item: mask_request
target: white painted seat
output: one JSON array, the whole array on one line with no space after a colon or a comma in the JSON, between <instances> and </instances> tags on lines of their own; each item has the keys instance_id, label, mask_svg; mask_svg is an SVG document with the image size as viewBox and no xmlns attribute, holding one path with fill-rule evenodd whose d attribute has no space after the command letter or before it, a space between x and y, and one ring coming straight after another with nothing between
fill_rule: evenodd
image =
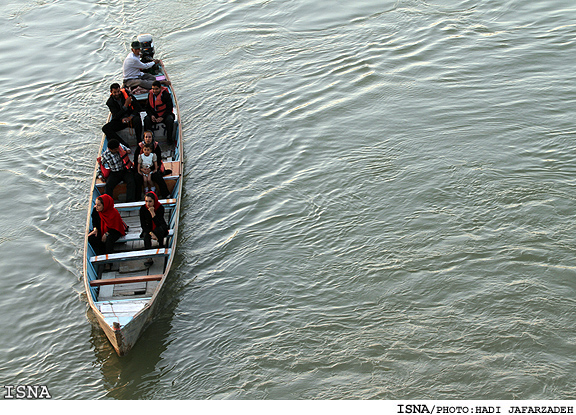
<instances>
[{"instance_id":1,"label":"white painted seat","mask_svg":"<svg viewBox=\"0 0 576 415\"><path fill-rule=\"evenodd\" d=\"M90 258L90 262L94 264L103 263L108 263L131 260L135 260L153 257L164 256L169 256L171 252L171 248L160 248L156 249L143 250L135 251L131 251L108 254L94 256Z\"/></svg>"},{"instance_id":2,"label":"white painted seat","mask_svg":"<svg viewBox=\"0 0 576 415\"><path fill-rule=\"evenodd\" d=\"M117 210L136 210L138 209L145 204L145 201L135 201L137 202L115 203L114 206ZM165 207L172 207L176 204L177 200L178 199L160 199L159 202Z\"/></svg>"},{"instance_id":3,"label":"white painted seat","mask_svg":"<svg viewBox=\"0 0 576 415\"><path fill-rule=\"evenodd\" d=\"M122 243L140 240L142 239L140 236L141 232L130 232L125 235L120 237L116 242L117 243ZM174 229L169 229L167 237L169 237L174 235Z\"/></svg>"}]
</instances>

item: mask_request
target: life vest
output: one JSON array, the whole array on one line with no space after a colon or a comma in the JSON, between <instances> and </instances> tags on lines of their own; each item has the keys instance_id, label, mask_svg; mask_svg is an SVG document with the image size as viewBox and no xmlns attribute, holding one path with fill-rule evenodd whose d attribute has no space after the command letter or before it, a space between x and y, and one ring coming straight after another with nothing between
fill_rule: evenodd
<instances>
[{"instance_id":1,"label":"life vest","mask_svg":"<svg viewBox=\"0 0 576 415\"><path fill-rule=\"evenodd\" d=\"M161 89L160 93L156 96L155 97L151 89L149 95L149 103L150 107L154 109L158 115L159 117L163 117L166 111L166 104L163 103L161 99L163 94L163 93L169 89L165 87L161 87Z\"/></svg>"},{"instance_id":2,"label":"life vest","mask_svg":"<svg viewBox=\"0 0 576 415\"><path fill-rule=\"evenodd\" d=\"M128 98L128 95L125 89L123 88L122 87L121 91L125 99L125 103ZM133 104L131 104L128 108L132 109L133 111L134 109ZM112 96L112 92L110 95Z\"/></svg>"},{"instance_id":3,"label":"life vest","mask_svg":"<svg viewBox=\"0 0 576 415\"><path fill-rule=\"evenodd\" d=\"M158 170L163 173L164 173L165 169L164 165L161 159L157 162L159 162L159 168ZM144 141L141 141L138 143L142 152L144 145ZM153 151L155 151L158 145L158 144L155 140L154 143L154 147Z\"/></svg>"},{"instance_id":4,"label":"life vest","mask_svg":"<svg viewBox=\"0 0 576 415\"><path fill-rule=\"evenodd\" d=\"M124 150L122 146L120 146L118 147L119 151L119 154L126 169L131 169L133 166L133 164L129 157L129 154Z\"/></svg>"}]
</instances>

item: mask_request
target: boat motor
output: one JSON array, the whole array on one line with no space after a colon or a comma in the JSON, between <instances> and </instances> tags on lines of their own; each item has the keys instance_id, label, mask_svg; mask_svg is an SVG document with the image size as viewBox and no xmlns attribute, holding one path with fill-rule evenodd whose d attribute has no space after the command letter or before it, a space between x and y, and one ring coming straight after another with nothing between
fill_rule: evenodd
<instances>
[{"instance_id":1,"label":"boat motor","mask_svg":"<svg viewBox=\"0 0 576 415\"><path fill-rule=\"evenodd\" d=\"M141 34L137 36L137 38L141 45L141 61L145 63L153 61L154 51L154 46L152 36L149 34Z\"/></svg>"}]
</instances>

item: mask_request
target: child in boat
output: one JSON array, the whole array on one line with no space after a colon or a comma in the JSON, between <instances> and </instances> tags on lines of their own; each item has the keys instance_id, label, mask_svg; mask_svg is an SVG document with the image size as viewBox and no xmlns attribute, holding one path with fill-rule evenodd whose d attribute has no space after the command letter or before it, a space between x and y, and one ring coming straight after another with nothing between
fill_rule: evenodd
<instances>
[{"instance_id":1,"label":"child in boat","mask_svg":"<svg viewBox=\"0 0 576 415\"><path fill-rule=\"evenodd\" d=\"M146 194L150 191L154 192L156 190L154 186L154 182L152 180L152 174L155 173L158 168L158 164L157 155L152 152L152 146L149 144L144 144L142 151L138 158L138 173L142 175Z\"/></svg>"}]
</instances>

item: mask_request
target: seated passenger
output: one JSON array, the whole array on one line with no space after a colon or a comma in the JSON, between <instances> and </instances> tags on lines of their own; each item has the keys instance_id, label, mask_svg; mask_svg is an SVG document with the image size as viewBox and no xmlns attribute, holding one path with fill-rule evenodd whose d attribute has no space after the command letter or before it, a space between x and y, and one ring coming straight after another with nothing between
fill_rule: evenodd
<instances>
[{"instance_id":1,"label":"seated passenger","mask_svg":"<svg viewBox=\"0 0 576 415\"><path fill-rule=\"evenodd\" d=\"M114 245L117 240L126 233L126 227L118 211L114 206L114 201L109 195L105 194L97 198L91 215L92 219L93 230L88 235L88 241L95 251L96 255L108 254L113 252Z\"/></svg>"},{"instance_id":2,"label":"seated passenger","mask_svg":"<svg viewBox=\"0 0 576 415\"><path fill-rule=\"evenodd\" d=\"M138 157L138 164L137 171L140 176L142 176L145 189L145 193L148 193L150 191L155 192L154 184L151 177L158 169L157 155L154 153L152 153L152 144L144 144L142 148L142 153Z\"/></svg>"},{"instance_id":3,"label":"seated passenger","mask_svg":"<svg viewBox=\"0 0 576 415\"><path fill-rule=\"evenodd\" d=\"M160 123L164 123L166 126L167 140L170 145L173 141L173 136L174 122L175 118L173 112L173 102L168 89L162 85L159 81L154 81L146 102L146 110L147 114L144 120L144 126L146 130L152 130L153 125Z\"/></svg>"},{"instance_id":4,"label":"seated passenger","mask_svg":"<svg viewBox=\"0 0 576 415\"><path fill-rule=\"evenodd\" d=\"M123 67L124 85L131 88L139 86L145 89L149 90L156 78L153 74L141 72L145 70L152 68L156 63L160 63L160 60L156 59L151 62L143 63L140 58L141 50L141 45L139 41L134 41L131 45L131 51L124 60Z\"/></svg>"},{"instance_id":5,"label":"seated passenger","mask_svg":"<svg viewBox=\"0 0 576 415\"><path fill-rule=\"evenodd\" d=\"M109 139L116 139L122 144L128 147L128 144L116 133L119 131L129 127L133 128L135 133L137 142L141 141L142 137L142 121L140 116L141 108L136 99L133 98L125 89L121 89L119 83L113 83L110 88L111 93L106 103L110 111L111 115L110 121L103 126L102 130Z\"/></svg>"},{"instance_id":6,"label":"seated passenger","mask_svg":"<svg viewBox=\"0 0 576 415\"><path fill-rule=\"evenodd\" d=\"M142 232L140 236L144 239L144 244L146 249L150 249L152 239L157 240L160 247L164 247L164 239L168 234L168 226L164 218L165 209L159 201L157 195L153 192L148 192L145 196L145 204L140 209L139 213ZM152 258L145 262L145 265L149 266L153 264Z\"/></svg>"},{"instance_id":7,"label":"seated passenger","mask_svg":"<svg viewBox=\"0 0 576 415\"><path fill-rule=\"evenodd\" d=\"M128 203L136 200L134 175L132 169L133 165L129 158L130 149L122 145L117 140L113 139L108 141L107 150L102 153L101 159L101 163L109 167L110 172L106 180L105 192L113 198L114 189L121 181L125 182L127 187L126 196L126 200ZM138 201L140 196L139 194L138 194Z\"/></svg>"},{"instance_id":8,"label":"seated passenger","mask_svg":"<svg viewBox=\"0 0 576 415\"><path fill-rule=\"evenodd\" d=\"M162 151L159 144L154 139L151 131L145 131L143 142L139 143L135 150L134 157L135 170L138 171L139 165L139 157L145 144L148 144L152 146L152 152L156 155L158 164L158 169L151 174L151 178L158 186L159 191L158 194L163 198L167 198L170 196L170 192L163 177L165 174L169 174L165 169L162 160ZM136 183L136 187L138 194L143 184L143 179L141 175L135 175Z\"/></svg>"}]
</instances>

